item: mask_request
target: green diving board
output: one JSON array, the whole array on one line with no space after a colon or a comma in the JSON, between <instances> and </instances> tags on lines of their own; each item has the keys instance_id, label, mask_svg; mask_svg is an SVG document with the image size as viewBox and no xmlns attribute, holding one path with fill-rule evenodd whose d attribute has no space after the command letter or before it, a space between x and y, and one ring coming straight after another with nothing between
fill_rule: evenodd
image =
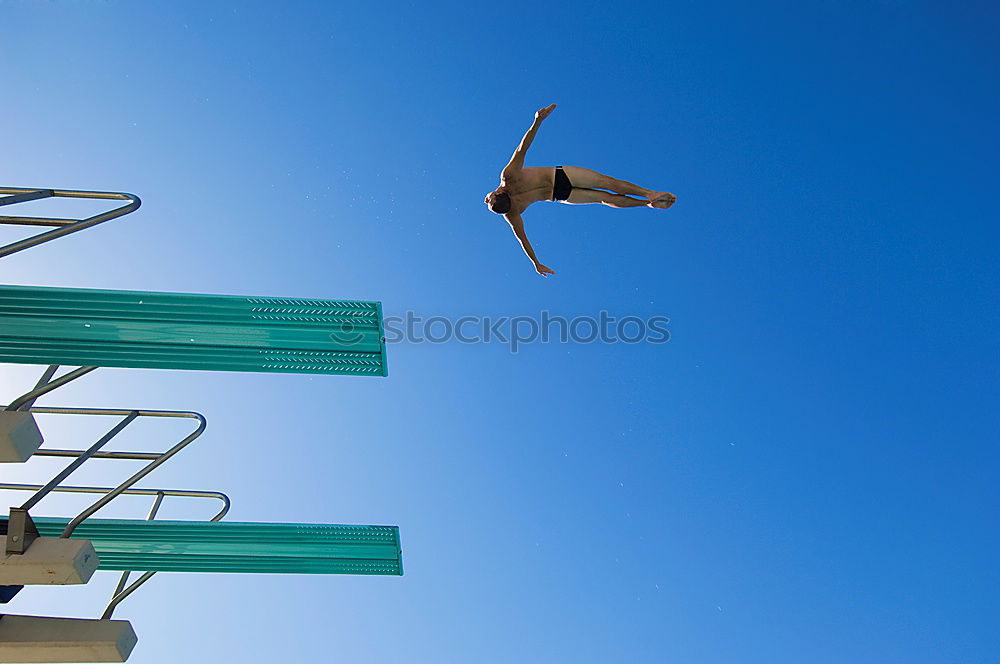
<instances>
[{"instance_id":1,"label":"green diving board","mask_svg":"<svg viewBox=\"0 0 1000 664\"><path fill-rule=\"evenodd\" d=\"M0 361L5 363L141 368L387 376L387 368L380 302L106 290L0 285Z\"/></svg>"},{"instance_id":2,"label":"green diving board","mask_svg":"<svg viewBox=\"0 0 1000 664\"><path fill-rule=\"evenodd\" d=\"M91 540L99 558L99 570L126 570L231 573L403 575L398 526L332 525L281 523L201 522L154 520L86 519L73 531L72 538ZM40 535L44 537L59 537L70 519L33 517Z\"/></svg>"}]
</instances>

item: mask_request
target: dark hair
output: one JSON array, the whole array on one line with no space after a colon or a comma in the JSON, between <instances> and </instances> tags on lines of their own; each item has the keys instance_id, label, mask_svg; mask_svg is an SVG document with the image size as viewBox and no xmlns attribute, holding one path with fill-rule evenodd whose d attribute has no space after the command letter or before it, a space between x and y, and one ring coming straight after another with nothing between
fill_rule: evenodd
<instances>
[{"instance_id":1,"label":"dark hair","mask_svg":"<svg viewBox=\"0 0 1000 664\"><path fill-rule=\"evenodd\" d=\"M495 194L494 202L489 206L492 212L499 214L504 214L510 211L511 207L511 201L510 196L506 193Z\"/></svg>"}]
</instances>

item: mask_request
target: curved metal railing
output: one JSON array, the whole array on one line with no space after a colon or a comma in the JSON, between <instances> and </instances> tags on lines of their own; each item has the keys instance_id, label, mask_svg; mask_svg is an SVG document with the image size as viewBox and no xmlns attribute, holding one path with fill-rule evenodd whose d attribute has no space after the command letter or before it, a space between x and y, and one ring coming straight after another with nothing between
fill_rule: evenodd
<instances>
[{"instance_id":1,"label":"curved metal railing","mask_svg":"<svg viewBox=\"0 0 1000 664\"><path fill-rule=\"evenodd\" d=\"M193 497L198 498L213 498L222 501L223 507L208 521L213 522L221 520L228 512L231 506L231 500L226 494L216 491L203 491L172 489L147 489L125 488L119 494L134 495L149 495L157 496L146 520L154 520L165 496ZM102 614L101 619L110 619L116 607L126 598L151 578L156 572L147 570L132 584L126 587L131 571L123 571L109 603ZM109 487L55 486L49 490L57 492L82 493L102 493L107 494L118 489ZM47 486L32 484L8 483L0 483L0 490L18 490L38 492ZM65 449L58 452L72 452Z\"/></svg>"},{"instance_id":2,"label":"curved metal railing","mask_svg":"<svg viewBox=\"0 0 1000 664\"><path fill-rule=\"evenodd\" d=\"M79 198L130 201L125 205L87 218L77 219L46 217L12 216L0 216L0 224L32 226L47 226L56 228L0 247L0 258L13 254L128 214L138 209L142 203L139 197L131 193L35 188L0 187L0 200L0 206L9 205L52 197L67 198Z\"/></svg>"}]
</instances>

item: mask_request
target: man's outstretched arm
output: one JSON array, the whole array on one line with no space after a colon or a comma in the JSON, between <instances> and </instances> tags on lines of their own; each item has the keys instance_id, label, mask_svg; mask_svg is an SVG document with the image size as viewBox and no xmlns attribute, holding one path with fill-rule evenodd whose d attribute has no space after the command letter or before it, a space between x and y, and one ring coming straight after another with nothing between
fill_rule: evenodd
<instances>
[{"instance_id":1,"label":"man's outstretched arm","mask_svg":"<svg viewBox=\"0 0 1000 664\"><path fill-rule=\"evenodd\" d=\"M504 216L518 240L523 250L532 262L537 273L543 276L547 276L555 272L539 262L529 241L525 233L524 228L523 221L520 214L512 213L507 213Z\"/></svg>"},{"instance_id":2,"label":"man's outstretched arm","mask_svg":"<svg viewBox=\"0 0 1000 664\"><path fill-rule=\"evenodd\" d=\"M523 168L525 155L533 140L541 123L555 108L557 104L552 104L536 112L534 120L531 126L522 139L512 156L508 164L503 170L503 175L506 176Z\"/></svg>"}]
</instances>

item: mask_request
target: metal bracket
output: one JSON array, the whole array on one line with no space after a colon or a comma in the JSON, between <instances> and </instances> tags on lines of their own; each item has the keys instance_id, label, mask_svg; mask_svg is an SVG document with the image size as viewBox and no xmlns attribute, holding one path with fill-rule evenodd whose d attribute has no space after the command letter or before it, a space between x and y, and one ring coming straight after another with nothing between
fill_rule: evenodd
<instances>
[{"instance_id":1,"label":"metal bracket","mask_svg":"<svg viewBox=\"0 0 1000 664\"><path fill-rule=\"evenodd\" d=\"M57 378L53 379L55 372L59 369L59 365L49 365L34 388L11 402L4 410L11 411L29 411L36 400L40 397L98 368L94 366L79 367L68 372Z\"/></svg>"},{"instance_id":2,"label":"metal bracket","mask_svg":"<svg viewBox=\"0 0 1000 664\"><path fill-rule=\"evenodd\" d=\"M27 510L22 508L11 508L7 526L6 555L20 555L24 553L33 541L39 537L39 533Z\"/></svg>"}]
</instances>

